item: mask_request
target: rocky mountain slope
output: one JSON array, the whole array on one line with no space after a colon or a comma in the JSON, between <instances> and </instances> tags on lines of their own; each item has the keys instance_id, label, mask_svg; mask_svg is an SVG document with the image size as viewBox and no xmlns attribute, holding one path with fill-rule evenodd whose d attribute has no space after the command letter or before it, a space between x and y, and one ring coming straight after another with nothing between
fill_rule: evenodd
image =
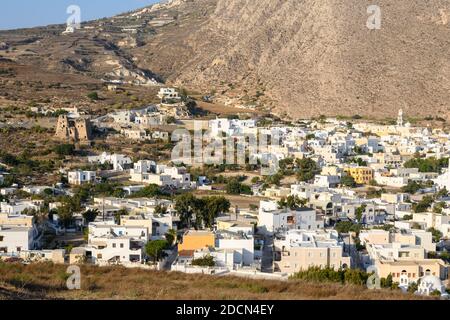
<instances>
[{"instance_id":1,"label":"rocky mountain slope","mask_svg":"<svg viewBox=\"0 0 450 320\"><path fill-rule=\"evenodd\" d=\"M362 115L382 118L394 116L401 107L411 116L441 115L448 116L450 108L450 5L447 0L377 0L382 13L381 30L370 30L365 26L368 18L367 7L373 3L356 0L257 0L176 0L164 5L159 5L114 17L86 23L75 34L63 35L64 26L0 32L0 55L22 64L32 64L63 73L80 73L97 79L120 80L143 85L163 81L207 93L211 91L238 104L256 105L273 109L279 114L291 117L309 117L321 115Z\"/></svg>"}]
</instances>

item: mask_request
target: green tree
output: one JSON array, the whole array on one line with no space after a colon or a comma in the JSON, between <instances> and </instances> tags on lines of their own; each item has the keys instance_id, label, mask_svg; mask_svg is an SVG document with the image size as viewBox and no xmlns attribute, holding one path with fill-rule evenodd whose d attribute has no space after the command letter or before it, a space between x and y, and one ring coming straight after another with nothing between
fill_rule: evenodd
<instances>
[{"instance_id":1,"label":"green tree","mask_svg":"<svg viewBox=\"0 0 450 320\"><path fill-rule=\"evenodd\" d=\"M128 215L128 211L125 209L121 209L114 213L115 224L116 223L118 225L122 224L121 223L121 218L122 216L126 216Z\"/></svg>"},{"instance_id":2,"label":"green tree","mask_svg":"<svg viewBox=\"0 0 450 320\"><path fill-rule=\"evenodd\" d=\"M248 194L252 194L251 188L239 182L239 180L235 178L231 178L226 185L226 192L229 194L233 195Z\"/></svg>"},{"instance_id":3,"label":"green tree","mask_svg":"<svg viewBox=\"0 0 450 320\"><path fill-rule=\"evenodd\" d=\"M87 94L87 96L91 101L95 101L99 100L99 96L97 92L91 92Z\"/></svg>"},{"instance_id":4,"label":"green tree","mask_svg":"<svg viewBox=\"0 0 450 320\"><path fill-rule=\"evenodd\" d=\"M363 205L357 208L355 214L355 218L357 219L358 223L361 223L362 221L363 214L367 207L367 205L363 204Z\"/></svg>"},{"instance_id":5,"label":"green tree","mask_svg":"<svg viewBox=\"0 0 450 320\"><path fill-rule=\"evenodd\" d=\"M412 282L412 284L411 282L407 290L410 293L415 293L418 289L418 284L416 282Z\"/></svg>"},{"instance_id":6,"label":"green tree","mask_svg":"<svg viewBox=\"0 0 450 320\"><path fill-rule=\"evenodd\" d=\"M203 256L205 257L194 259L192 261L192 265L196 266L209 267L214 267L216 264L214 259L215 258L210 255Z\"/></svg>"},{"instance_id":7,"label":"green tree","mask_svg":"<svg viewBox=\"0 0 450 320\"><path fill-rule=\"evenodd\" d=\"M157 215L162 215L167 213L168 208L166 206L159 204L156 207L155 205L154 214Z\"/></svg>"},{"instance_id":8,"label":"green tree","mask_svg":"<svg viewBox=\"0 0 450 320\"><path fill-rule=\"evenodd\" d=\"M423 186L415 181L409 181L407 185L401 188L404 193L414 194L418 192Z\"/></svg>"},{"instance_id":9,"label":"green tree","mask_svg":"<svg viewBox=\"0 0 450 320\"><path fill-rule=\"evenodd\" d=\"M381 287L384 288L392 288L393 284L393 278L391 274L390 274L385 278L381 278L380 283L381 281Z\"/></svg>"},{"instance_id":10,"label":"green tree","mask_svg":"<svg viewBox=\"0 0 450 320\"><path fill-rule=\"evenodd\" d=\"M360 286L365 285L370 274L363 271L359 269L345 269L335 270L328 267L326 268L314 267L309 268L309 269L298 272L291 276L291 279L295 279L302 280L318 282L334 282L344 284L358 285Z\"/></svg>"},{"instance_id":11,"label":"green tree","mask_svg":"<svg viewBox=\"0 0 450 320\"><path fill-rule=\"evenodd\" d=\"M430 296L435 296L439 297L441 296L441 292L439 290L435 289L434 291L430 293Z\"/></svg>"},{"instance_id":12,"label":"green tree","mask_svg":"<svg viewBox=\"0 0 450 320\"><path fill-rule=\"evenodd\" d=\"M154 241L150 241L146 244L145 249L146 254L150 257L152 258L155 263L165 256L166 255L164 251L165 250L169 247L169 243L165 240L156 240Z\"/></svg>"},{"instance_id":13,"label":"green tree","mask_svg":"<svg viewBox=\"0 0 450 320\"><path fill-rule=\"evenodd\" d=\"M54 147L54 151L57 155L62 156L69 156L74 155L75 151L75 146L72 144L61 144Z\"/></svg>"},{"instance_id":14,"label":"green tree","mask_svg":"<svg viewBox=\"0 0 450 320\"><path fill-rule=\"evenodd\" d=\"M426 196L418 203L413 205L413 209L415 213L417 213L426 212L431 206L433 202L434 201L432 196Z\"/></svg>"},{"instance_id":15,"label":"green tree","mask_svg":"<svg viewBox=\"0 0 450 320\"><path fill-rule=\"evenodd\" d=\"M313 179L314 179L315 175L319 173L320 171L319 167L315 161L309 158L306 158L302 159L296 159L297 172L296 176L298 181L309 181Z\"/></svg>"},{"instance_id":16,"label":"green tree","mask_svg":"<svg viewBox=\"0 0 450 320\"><path fill-rule=\"evenodd\" d=\"M363 227L359 224L356 224L350 221L341 221L337 223L336 222L335 228L340 234L345 233L354 232L359 233L362 228Z\"/></svg>"},{"instance_id":17,"label":"green tree","mask_svg":"<svg viewBox=\"0 0 450 320\"><path fill-rule=\"evenodd\" d=\"M177 121L175 117L171 116L167 117L167 121L166 119L167 124L176 124Z\"/></svg>"},{"instance_id":18,"label":"green tree","mask_svg":"<svg viewBox=\"0 0 450 320\"><path fill-rule=\"evenodd\" d=\"M413 219L413 215L412 214L410 215L405 215L403 216L403 220L408 221Z\"/></svg>"},{"instance_id":19,"label":"green tree","mask_svg":"<svg viewBox=\"0 0 450 320\"><path fill-rule=\"evenodd\" d=\"M66 228L70 227L73 224L74 220L74 213L73 208L70 203L65 203L57 209L58 217L60 225L61 225Z\"/></svg>"},{"instance_id":20,"label":"green tree","mask_svg":"<svg viewBox=\"0 0 450 320\"><path fill-rule=\"evenodd\" d=\"M154 184L150 184L139 191L132 196L135 198L147 197L152 198L158 197L162 195L163 195L163 193L159 187L159 186Z\"/></svg>"},{"instance_id":21,"label":"green tree","mask_svg":"<svg viewBox=\"0 0 450 320\"><path fill-rule=\"evenodd\" d=\"M348 175L343 175L341 179L341 184L344 186L354 188L352 187L356 187L356 182L354 178L352 176Z\"/></svg>"},{"instance_id":22,"label":"green tree","mask_svg":"<svg viewBox=\"0 0 450 320\"><path fill-rule=\"evenodd\" d=\"M178 214L179 215L181 224L184 226L190 227L192 218L194 213L194 209L196 204L196 198L190 193L187 193L180 195L175 198L175 207L174 207Z\"/></svg>"},{"instance_id":23,"label":"green tree","mask_svg":"<svg viewBox=\"0 0 450 320\"><path fill-rule=\"evenodd\" d=\"M299 208L303 207L306 205L307 201L306 199L301 199L297 196L291 195L285 198L284 196L279 202L278 200L278 206L280 209L287 208L292 209L290 210L295 210Z\"/></svg>"},{"instance_id":24,"label":"green tree","mask_svg":"<svg viewBox=\"0 0 450 320\"><path fill-rule=\"evenodd\" d=\"M82 215L86 222L89 223L95 221L96 218L100 213L98 209L90 209L86 211L82 214Z\"/></svg>"},{"instance_id":25,"label":"green tree","mask_svg":"<svg viewBox=\"0 0 450 320\"><path fill-rule=\"evenodd\" d=\"M260 177L256 176L252 178L251 181L253 184L259 183L260 181Z\"/></svg>"},{"instance_id":26,"label":"green tree","mask_svg":"<svg viewBox=\"0 0 450 320\"><path fill-rule=\"evenodd\" d=\"M427 229L427 231L432 233L433 241L435 242L439 242L441 238L442 240L443 235L444 234L440 231L434 228L431 228Z\"/></svg>"},{"instance_id":27,"label":"green tree","mask_svg":"<svg viewBox=\"0 0 450 320\"><path fill-rule=\"evenodd\" d=\"M440 202L436 203L433 207L433 212L438 214L442 214L443 208L444 210L447 206L445 202Z\"/></svg>"},{"instance_id":28,"label":"green tree","mask_svg":"<svg viewBox=\"0 0 450 320\"><path fill-rule=\"evenodd\" d=\"M405 161L404 167L407 168L418 168L420 173L421 171L422 173L429 172L433 172L440 173L442 169L448 166L448 164L449 158L437 159L435 157L425 158L415 158L410 160L406 162Z\"/></svg>"},{"instance_id":29,"label":"green tree","mask_svg":"<svg viewBox=\"0 0 450 320\"><path fill-rule=\"evenodd\" d=\"M216 218L221 214L228 213L230 209L231 205L229 200L222 196L212 196L210 197L206 197L202 199L205 201L205 214L207 214L203 216L203 221L206 227L212 227Z\"/></svg>"},{"instance_id":30,"label":"green tree","mask_svg":"<svg viewBox=\"0 0 450 320\"><path fill-rule=\"evenodd\" d=\"M170 246L174 245L177 239L177 231L173 229L170 229L165 235L166 240Z\"/></svg>"}]
</instances>

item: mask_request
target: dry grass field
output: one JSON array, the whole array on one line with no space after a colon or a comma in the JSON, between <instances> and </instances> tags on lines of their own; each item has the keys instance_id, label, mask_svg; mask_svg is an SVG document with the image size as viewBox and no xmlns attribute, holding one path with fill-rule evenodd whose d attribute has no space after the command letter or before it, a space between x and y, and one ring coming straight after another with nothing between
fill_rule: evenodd
<instances>
[{"instance_id":1,"label":"dry grass field","mask_svg":"<svg viewBox=\"0 0 450 320\"><path fill-rule=\"evenodd\" d=\"M171 273L113 267L102 268L89 266L81 266L81 290L70 290L66 289L65 283L68 276L65 271L68 266L45 263L28 265L2 263L0 267L0 299L76 299L103 300L107 299L146 300L180 300L184 299L207 300L285 300L289 299L298 300L336 299L343 300L378 300L417 299L418 297L397 291L385 290L371 291L359 286L344 286L332 283L315 283L296 281L284 281L254 280L232 277L217 277L202 275L191 275L180 273Z\"/></svg>"}]
</instances>

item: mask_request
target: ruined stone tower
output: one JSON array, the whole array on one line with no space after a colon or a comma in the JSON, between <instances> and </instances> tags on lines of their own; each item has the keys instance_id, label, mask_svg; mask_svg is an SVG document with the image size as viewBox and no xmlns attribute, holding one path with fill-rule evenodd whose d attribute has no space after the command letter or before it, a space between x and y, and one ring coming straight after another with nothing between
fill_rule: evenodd
<instances>
[{"instance_id":1,"label":"ruined stone tower","mask_svg":"<svg viewBox=\"0 0 450 320\"><path fill-rule=\"evenodd\" d=\"M55 137L62 140L68 140L76 142L83 141L90 141L92 138L91 122L87 119L82 118L74 119L70 119L65 115L59 116L56 128L56 132Z\"/></svg>"}]
</instances>

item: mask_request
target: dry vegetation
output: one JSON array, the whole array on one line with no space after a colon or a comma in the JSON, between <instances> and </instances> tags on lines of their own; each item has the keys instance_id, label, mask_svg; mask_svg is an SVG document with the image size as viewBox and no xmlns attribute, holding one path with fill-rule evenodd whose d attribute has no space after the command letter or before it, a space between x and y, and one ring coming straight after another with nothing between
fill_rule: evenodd
<instances>
[{"instance_id":1,"label":"dry vegetation","mask_svg":"<svg viewBox=\"0 0 450 320\"><path fill-rule=\"evenodd\" d=\"M322 283L312 283L296 281L280 282L282 281L254 280L232 277L218 277L149 271L137 269L127 269L119 267L112 267L104 268L85 266L81 266L82 278L82 289L72 291L66 290L65 283L68 276L65 272L66 266L46 263L29 265L11 264L0 264L0 299L130 299L147 300L190 299L201 300L212 299L216 300L277 299L283 300L288 299L300 300L317 299L395 299L417 299L417 297L388 290L370 291L362 287Z\"/></svg>"}]
</instances>

